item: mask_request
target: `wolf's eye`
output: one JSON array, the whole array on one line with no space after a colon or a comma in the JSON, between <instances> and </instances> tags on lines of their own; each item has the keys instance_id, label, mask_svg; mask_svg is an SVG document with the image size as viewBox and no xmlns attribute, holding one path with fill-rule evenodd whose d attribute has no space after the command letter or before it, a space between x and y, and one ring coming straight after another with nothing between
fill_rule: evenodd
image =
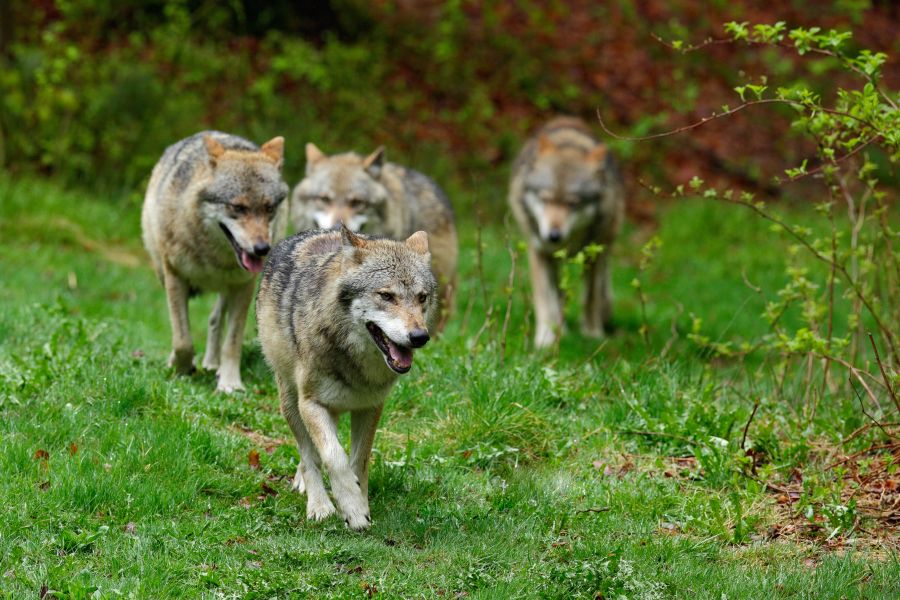
<instances>
[{"instance_id":1,"label":"wolf's eye","mask_svg":"<svg viewBox=\"0 0 900 600\"><path fill-rule=\"evenodd\" d=\"M351 208L355 211L362 209L366 204L364 200L357 198L355 198L348 201Z\"/></svg>"},{"instance_id":2,"label":"wolf's eye","mask_svg":"<svg viewBox=\"0 0 900 600\"><path fill-rule=\"evenodd\" d=\"M427 300L427 294L425 293L420 293L418 296L418 301L422 304L424 304Z\"/></svg>"},{"instance_id":3,"label":"wolf's eye","mask_svg":"<svg viewBox=\"0 0 900 600\"><path fill-rule=\"evenodd\" d=\"M389 292L380 292L378 293L381 298L382 299L387 302L394 302L395 298L394 294L393 294Z\"/></svg>"},{"instance_id":4,"label":"wolf's eye","mask_svg":"<svg viewBox=\"0 0 900 600\"><path fill-rule=\"evenodd\" d=\"M248 207L243 205L232 204L228 206L235 215L240 216L246 214L248 211Z\"/></svg>"},{"instance_id":5,"label":"wolf's eye","mask_svg":"<svg viewBox=\"0 0 900 600\"><path fill-rule=\"evenodd\" d=\"M314 201L322 205L329 205L330 203L330 199L326 196L317 196L313 198Z\"/></svg>"}]
</instances>

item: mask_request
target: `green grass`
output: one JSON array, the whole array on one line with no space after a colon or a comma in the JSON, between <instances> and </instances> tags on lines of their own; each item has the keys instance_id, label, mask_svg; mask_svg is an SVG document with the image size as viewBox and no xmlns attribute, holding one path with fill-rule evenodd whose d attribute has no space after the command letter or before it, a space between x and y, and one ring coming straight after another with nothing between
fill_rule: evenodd
<instances>
[{"instance_id":1,"label":"green grass","mask_svg":"<svg viewBox=\"0 0 900 600\"><path fill-rule=\"evenodd\" d=\"M738 445L755 397L764 399L749 435L776 471L804 463L814 441L837 440L864 422L849 399L831 398L811 424L794 419L790 399L801 394L790 386L782 403L764 376L745 384L737 375L755 364L714 361L686 339L694 312L713 339L752 338L765 332L761 300L743 279L773 291L784 282L785 241L738 208L691 201L673 203L661 216L659 257L641 274L637 264L648 231L629 229L615 252L618 333L603 345L570 332L557 351L537 355L527 345L531 330L522 254L513 291L505 357L501 358L500 324L505 313L510 259L499 224L484 229L484 281L477 276L474 223L463 221L460 309L444 336L417 355L416 365L391 394L375 446L370 488L373 528L365 534L348 533L340 519L306 523L304 498L288 491L298 454L291 444L266 444L241 432L253 431L278 441L290 438L251 325L244 349L245 395L216 395L212 375L176 378L164 367L170 339L163 294L139 247L139 198L95 198L41 181L0 179L0 514L0 597L35 597L45 585L59 598L118 597L429 597L461 598L725 597L894 598L900 593L900 560L893 549L862 543L874 525L865 521L841 535L853 542L834 552L813 537L774 539L766 531L780 519L773 496L742 472ZM211 297L195 300L191 313L199 352ZM637 276L645 283L648 343L638 333L645 318L630 282ZM485 296L493 306L493 320L478 337L486 316ZM671 457L695 457L679 471ZM260 452L260 469L251 468L247 455ZM569 330L577 329L573 305Z\"/></svg>"}]
</instances>

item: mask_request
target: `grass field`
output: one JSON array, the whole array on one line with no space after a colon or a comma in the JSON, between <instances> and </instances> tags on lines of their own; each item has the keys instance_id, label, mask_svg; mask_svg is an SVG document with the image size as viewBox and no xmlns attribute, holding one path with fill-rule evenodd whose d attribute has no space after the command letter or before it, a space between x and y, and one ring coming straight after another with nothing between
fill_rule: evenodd
<instances>
[{"instance_id":1,"label":"grass field","mask_svg":"<svg viewBox=\"0 0 900 600\"><path fill-rule=\"evenodd\" d=\"M629 227L615 252L618 332L603 345L570 332L558 349L538 356L531 350L524 255L509 290L510 255L500 220L485 226L483 261L478 260L473 219L464 214L459 309L445 336L428 346L391 394L376 440L370 487L373 528L364 534L349 533L340 519L306 523L304 498L288 491L297 458L251 325L244 348L244 395L216 395L212 375L176 378L164 367L170 341L163 292L146 263L139 240L139 197L101 198L34 180L0 181L0 597L33 598L50 589L56 598L329 597L442 598L895 598L900 596L900 559L897 532L856 514L842 521L839 498L819 498L812 487L788 507L759 480L782 481L792 469L813 469L817 448L836 443L865 422L850 398L830 397L811 420L796 416L802 391L790 380L778 391L754 361L717 361L688 340L694 313L713 340L750 339L767 330L760 316L764 301L744 280L771 292L783 283L786 242L740 208L687 200L673 203L661 212L657 231ZM748 432L748 443L768 453L762 476L746 477L742 435L756 399L761 404ZM211 297L192 303L195 343L200 353ZM641 248L653 234L662 241L656 257L641 269ZM637 277L643 286L644 304L630 283ZM508 306L507 336L501 335Z\"/></svg>"}]
</instances>

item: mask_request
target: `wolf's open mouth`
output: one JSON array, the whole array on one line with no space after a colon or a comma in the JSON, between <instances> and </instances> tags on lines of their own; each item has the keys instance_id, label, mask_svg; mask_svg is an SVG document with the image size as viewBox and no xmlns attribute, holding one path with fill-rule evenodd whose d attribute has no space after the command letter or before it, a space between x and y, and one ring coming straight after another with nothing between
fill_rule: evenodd
<instances>
[{"instance_id":1,"label":"wolf's open mouth","mask_svg":"<svg viewBox=\"0 0 900 600\"><path fill-rule=\"evenodd\" d=\"M372 322L367 322L366 326L372 337L376 345L383 353L386 363L391 369L400 374L404 374L410 370L413 360L413 350L407 347L397 345L376 325Z\"/></svg>"},{"instance_id":2,"label":"wolf's open mouth","mask_svg":"<svg viewBox=\"0 0 900 600\"><path fill-rule=\"evenodd\" d=\"M252 273L256 274L262 271L264 262L263 258L249 253L242 249L233 236L228 228L223 223L218 223L233 248L239 265L244 269Z\"/></svg>"}]
</instances>

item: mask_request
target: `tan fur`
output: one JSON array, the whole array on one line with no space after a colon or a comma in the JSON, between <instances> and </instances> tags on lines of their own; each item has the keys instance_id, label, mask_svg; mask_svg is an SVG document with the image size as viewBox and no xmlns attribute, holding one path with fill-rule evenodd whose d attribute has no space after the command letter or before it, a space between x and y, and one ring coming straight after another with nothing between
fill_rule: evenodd
<instances>
[{"instance_id":1,"label":"tan fur","mask_svg":"<svg viewBox=\"0 0 900 600\"><path fill-rule=\"evenodd\" d=\"M421 229L429 234L434 271L439 283L442 302L442 319L437 329L442 329L453 309L458 256L458 246L454 215L448 201L435 183L413 170L384 160L384 148L380 147L367 156L351 153L328 156L310 142L306 147L307 177L294 188L291 201L291 219L296 231L334 227L343 222L353 231L400 240ZM368 216L364 224L356 226L361 211L356 205L367 206L371 196L383 192L385 198L378 198L380 212ZM327 213L327 222L317 221L316 211ZM327 206L316 206L322 196L330 198Z\"/></svg>"},{"instance_id":2,"label":"tan fur","mask_svg":"<svg viewBox=\"0 0 900 600\"><path fill-rule=\"evenodd\" d=\"M142 211L142 227L144 244L166 293L172 331L172 353L168 363L180 374L192 373L194 352L188 313L188 298L193 291L214 291L220 294L210 316L206 350L201 366L218 372L218 389L228 391L241 390L240 357L247 312L252 296L256 275L242 267L235 247L222 230L224 222L236 243L245 249L249 260L258 261L285 228L287 205L276 207L279 195L283 199L288 189L279 175L284 139L275 138L260 148L241 138L217 132L205 132L186 139L170 147L153 169Z\"/></svg>"},{"instance_id":3,"label":"tan fur","mask_svg":"<svg viewBox=\"0 0 900 600\"><path fill-rule=\"evenodd\" d=\"M332 495L347 525L354 530L366 529L371 522L368 503L368 465L376 429L386 397L401 371L389 367L386 351L380 349L370 328L374 324L397 345L412 344L414 334L430 328L437 313L436 283L431 273L428 234L417 231L404 242L364 238L346 230L302 233L285 240L274 249L261 280L257 302L257 323L262 350L276 377L282 412L296 438L301 457L294 479L294 489L307 495L307 518L318 521L336 512L325 488L321 471L322 465L329 472ZM337 436L337 419L343 412L351 412L351 449L349 458Z\"/></svg>"},{"instance_id":4,"label":"tan fur","mask_svg":"<svg viewBox=\"0 0 900 600\"><path fill-rule=\"evenodd\" d=\"M510 183L509 205L520 228L527 238L530 276L536 317L535 346L544 347L555 342L563 328L563 310L559 287L558 260L552 255L562 249L571 257L589 244L602 244L606 249L585 270L585 292L583 302L582 330L586 335L599 336L611 325L612 301L609 261L611 247L620 230L624 215L624 192L618 171L607 147L597 140L583 121L569 117L559 117L548 122L525 144L514 165Z\"/></svg>"}]
</instances>

